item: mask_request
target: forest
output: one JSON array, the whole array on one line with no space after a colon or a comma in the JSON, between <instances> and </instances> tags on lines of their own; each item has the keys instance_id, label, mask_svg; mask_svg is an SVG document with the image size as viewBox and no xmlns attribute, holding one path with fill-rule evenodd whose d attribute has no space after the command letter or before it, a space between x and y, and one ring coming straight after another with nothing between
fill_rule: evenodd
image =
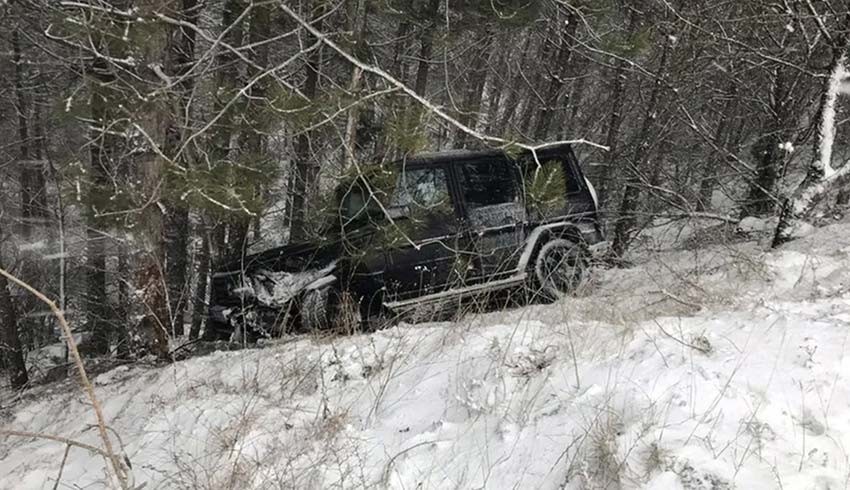
<instances>
[{"instance_id":1,"label":"forest","mask_svg":"<svg viewBox=\"0 0 850 490\"><path fill-rule=\"evenodd\" d=\"M90 361L154 356L167 361L179 343L199 338L204 330L211 269L249 252L316 238L324 199L340 177L420 152L451 149L532 148L545 142L571 142L598 194L615 267L643 228L659 220L705 219L733 225L747 217L779 217L773 244L786 243L805 222L839 211L848 203L845 135L848 127L842 102L850 28L849 6L835 0L637 0L3 0L0 4L0 219L0 324L3 371L14 389L28 385L26 354L59 340L65 326L81 339L81 356ZM21 281L45 296L41 300L19 285Z\"/></svg>"}]
</instances>

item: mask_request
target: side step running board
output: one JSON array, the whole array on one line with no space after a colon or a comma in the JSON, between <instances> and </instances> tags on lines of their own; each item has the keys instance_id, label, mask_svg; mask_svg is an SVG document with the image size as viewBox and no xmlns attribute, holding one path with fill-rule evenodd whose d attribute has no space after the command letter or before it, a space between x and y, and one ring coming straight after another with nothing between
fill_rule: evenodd
<instances>
[{"instance_id":1,"label":"side step running board","mask_svg":"<svg viewBox=\"0 0 850 490\"><path fill-rule=\"evenodd\" d=\"M503 279L455 289L451 289L411 299L383 303L385 307L396 312L401 312L414 307L430 303L435 303L444 300L472 294L484 291L501 289L520 284L525 281L528 273L524 272L523 273Z\"/></svg>"}]
</instances>

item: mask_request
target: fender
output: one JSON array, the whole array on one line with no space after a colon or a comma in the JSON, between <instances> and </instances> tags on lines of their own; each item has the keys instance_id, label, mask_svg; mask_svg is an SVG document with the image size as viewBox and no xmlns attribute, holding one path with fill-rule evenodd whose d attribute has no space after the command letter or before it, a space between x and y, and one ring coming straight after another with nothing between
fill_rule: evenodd
<instances>
[{"instance_id":1,"label":"fender","mask_svg":"<svg viewBox=\"0 0 850 490\"><path fill-rule=\"evenodd\" d=\"M588 232L596 232L591 223L571 222L557 222L538 226L532 230L527 239L526 244L518 262L517 271L525 271L532 257L532 255L541 238L545 234L554 233L559 236L569 238L584 243L583 235Z\"/></svg>"}]
</instances>

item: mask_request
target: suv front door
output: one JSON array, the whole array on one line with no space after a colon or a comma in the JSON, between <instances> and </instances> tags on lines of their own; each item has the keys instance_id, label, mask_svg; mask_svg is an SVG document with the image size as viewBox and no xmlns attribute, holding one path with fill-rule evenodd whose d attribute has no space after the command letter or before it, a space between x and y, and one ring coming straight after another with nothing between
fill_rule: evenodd
<instances>
[{"instance_id":1,"label":"suv front door","mask_svg":"<svg viewBox=\"0 0 850 490\"><path fill-rule=\"evenodd\" d=\"M459 230L456 207L450 191L449 175L446 165L433 165L405 167L399 168L395 186L387 210L392 220L386 227L385 239L386 247L386 266L384 274L384 283L390 300L402 300L444 290L451 278L455 259Z\"/></svg>"}]
</instances>

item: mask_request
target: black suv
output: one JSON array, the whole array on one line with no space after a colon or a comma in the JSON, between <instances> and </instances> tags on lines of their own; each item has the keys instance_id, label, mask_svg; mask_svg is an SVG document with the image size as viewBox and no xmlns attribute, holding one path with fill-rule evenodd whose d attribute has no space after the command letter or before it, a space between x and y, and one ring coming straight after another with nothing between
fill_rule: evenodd
<instances>
[{"instance_id":1,"label":"black suv","mask_svg":"<svg viewBox=\"0 0 850 490\"><path fill-rule=\"evenodd\" d=\"M234 331L271 336L292 328L316 329L334 325L346 311L359 322L400 314L421 306L522 285L547 300L554 300L575 289L589 260L608 250L597 216L598 201L591 183L584 177L571 146L558 143L532 152L476 151L452 151L421 155L367 170L342 181L331 198L326 226L315 243L292 244L245 257L213 275L207 339L228 338Z\"/></svg>"}]
</instances>

